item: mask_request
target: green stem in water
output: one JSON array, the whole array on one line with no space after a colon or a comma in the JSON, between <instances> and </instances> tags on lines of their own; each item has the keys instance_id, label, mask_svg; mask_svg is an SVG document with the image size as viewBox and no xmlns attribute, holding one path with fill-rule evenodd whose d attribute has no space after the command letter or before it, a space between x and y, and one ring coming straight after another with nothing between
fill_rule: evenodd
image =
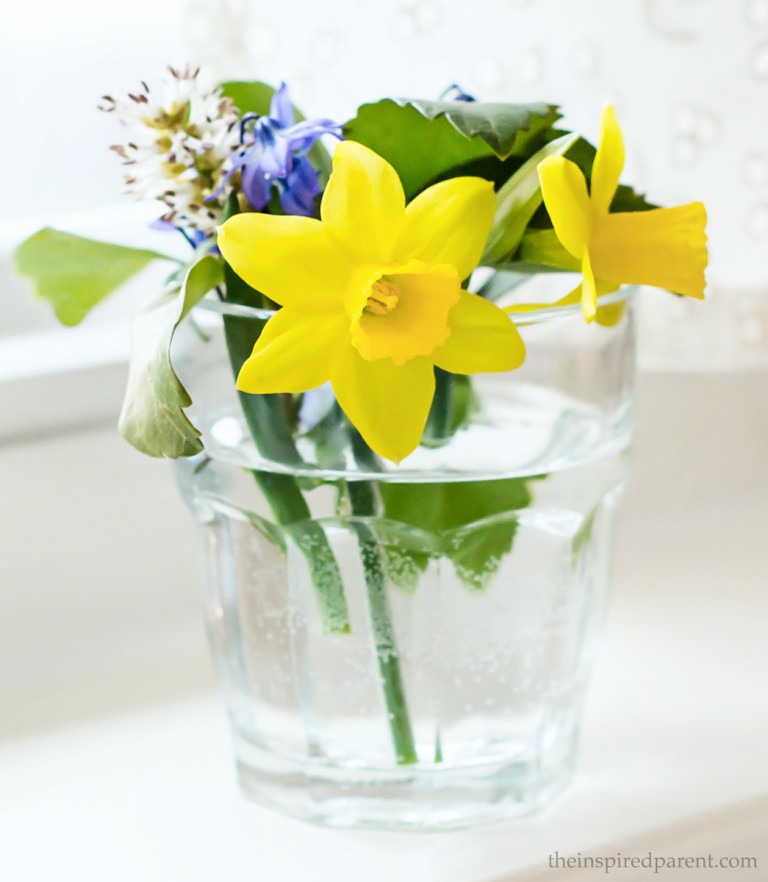
<instances>
[{"instance_id":1,"label":"green stem in water","mask_svg":"<svg viewBox=\"0 0 768 882\"><path fill-rule=\"evenodd\" d=\"M407 703L396 641L386 589L385 569L379 545L375 535L368 525L356 519L354 525L360 547L368 598L368 602L384 699L394 748L398 764L403 765L413 764L418 761ZM376 501L372 483L364 481L356 481L348 483L348 491L353 515L360 517L376 515Z\"/></svg>"},{"instance_id":2,"label":"green stem in water","mask_svg":"<svg viewBox=\"0 0 768 882\"><path fill-rule=\"evenodd\" d=\"M350 631L348 612L340 570L322 526L311 519L311 512L296 479L286 474L254 470L252 473L279 525L289 527L296 525L292 532L302 553L306 559L314 585L324 632L345 633ZM253 395L239 393L240 403L253 440L260 454L266 458L287 465L299 465L303 462L296 448L281 395ZM224 328L230 362L235 378L250 354L264 323L251 319L225 315ZM225 264L224 270L228 301L253 306L261 306L259 294L252 289Z\"/></svg>"}]
</instances>

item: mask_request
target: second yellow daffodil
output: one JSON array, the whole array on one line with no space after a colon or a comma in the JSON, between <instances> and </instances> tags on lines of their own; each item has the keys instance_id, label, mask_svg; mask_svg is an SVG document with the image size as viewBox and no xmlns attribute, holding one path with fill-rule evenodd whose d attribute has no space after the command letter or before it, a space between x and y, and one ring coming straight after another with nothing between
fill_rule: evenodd
<instances>
[{"instance_id":1,"label":"second yellow daffodil","mask_svg":"<svg viewBox=\"0 0 768 882\"><path fill-rule=\"evenodd\" d=\"M695 202L682 206L641 211L609 213L610 206L617 189L624 162L623 138L612 107L606 106L602 116L599 144L593 166L589 193L584 175L576 164L562 157L549 157L539 164L538 169L544 202L558 239L571 256L578 260L582 271L581 304L586 321L593 321L597 312L598 282L601 294L624 283L647 285L668 289L679 294L703 298L705 285L704 270L707 264L706 213L702 203Z\"/></svg>"},{"instance_id":2,"label":"second yellow daffodil","mask_svg":"<svg viewBox=\"0 0 768 882\"><path fill-rule=\"evenodd\" d=\"M514 370L522 363L526 350L512 321L494 304L461 288L479 261L491 226L496 204L492 183L476 177L458 177L431 186L406 206L402 184L392 165L360 143L345 141L336 146L332 173L321 203L321 219L244 212L229 219L219 230L218 245L225 260L250 285L283 306L266 325L237 379L238 389L250 393L304 392L330 380L339 404L371 448L388 459L400 461L418 446L435 391L434 366L460 374Z\"/></svg>"}]
</instances>

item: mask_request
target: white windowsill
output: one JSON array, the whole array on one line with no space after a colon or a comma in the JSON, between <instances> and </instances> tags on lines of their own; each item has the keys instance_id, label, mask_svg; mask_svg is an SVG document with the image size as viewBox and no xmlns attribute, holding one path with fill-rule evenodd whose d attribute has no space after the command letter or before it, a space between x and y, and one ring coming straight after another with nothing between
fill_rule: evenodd
<instances>
[{"instance_id":1,"label":"white windowsill","mask_svg":"<svg viewBox=\"0 0 768 882\"><path fill-rule=\"evenodd\" d=\"M90 427L116 421L124 390L130 353L130 321L138 308L160 292L172 265L162 260L151 264L96 307L77 327L64 327L57 322L50 304L35 298L30 281L19 276L13 268L13 250L27 237L46 226L105 241L154 250L172 257L189 258L189 248L180 236L148 229L161 210L156 203L128 203L120 205L29 219L20 222L0 224L0 283L5 293L0 342L0 446L21 439Z\"/></svg>"}]
</instances>

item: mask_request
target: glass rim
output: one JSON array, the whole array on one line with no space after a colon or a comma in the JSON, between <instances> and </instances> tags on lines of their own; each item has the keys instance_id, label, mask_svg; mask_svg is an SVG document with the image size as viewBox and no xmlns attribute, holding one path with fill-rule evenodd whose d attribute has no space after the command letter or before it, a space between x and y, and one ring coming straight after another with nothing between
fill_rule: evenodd
<instances>
[{"instance_id":1,"label":"glass rim","mask_svg":"<svg viewBox=\"0 0 768 882\"><path fill-rule=\"evenodd\" d=\"M546 305L536 310L515 310L514 304L502 309L517 326L530 325L581 314L581 303L563 305ZM193 308L228 316L266 321L276 315L279 310L275 310L234 303L210 297L206 297L198 302ZM598 308L631 301L639 287L635 285L624 285L616 291L597 297Z\"/></svg>"}]
</instances>

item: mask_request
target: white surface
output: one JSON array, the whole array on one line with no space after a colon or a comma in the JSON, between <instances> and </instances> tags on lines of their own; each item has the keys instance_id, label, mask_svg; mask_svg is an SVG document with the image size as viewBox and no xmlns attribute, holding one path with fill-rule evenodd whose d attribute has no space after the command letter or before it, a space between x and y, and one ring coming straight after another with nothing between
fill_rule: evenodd
<instances>
[{"instance_id":1,"label":"white surface","mask_svg":"<svg viewBox=\"0 0 768 882\"><path fill-rule=\"evenodd\" d=\"M0 743L0 880L104 882L187 882L245 878L265 882L304 879L470 882L530 878L526 868L556 882L561 875L545 873L548 854L609 853L628 847L684 855L680 841L718 855L759 855L763 875L768 862L759 823L768 795L768 704L765 697L768 546L768 464L763 453L768 424L764 374L714 378L646 377L641 385L637 472L620 535L613 603L587 706L576 784L545 813L532 819L477 831L425 836L328 831L291 821L247 804L237 793L224 710L213 690L196 609L190 525L161 464L140 459L106 432L0 451L1 482L15 504L4 506L0 563L0 708L6 739ZM733 812L731 807L762 796L763 801ZM684 879L683 873L672 871L659 878ZM563 879L594 878L564 871Z\"/></svg>"}]
</instances>

